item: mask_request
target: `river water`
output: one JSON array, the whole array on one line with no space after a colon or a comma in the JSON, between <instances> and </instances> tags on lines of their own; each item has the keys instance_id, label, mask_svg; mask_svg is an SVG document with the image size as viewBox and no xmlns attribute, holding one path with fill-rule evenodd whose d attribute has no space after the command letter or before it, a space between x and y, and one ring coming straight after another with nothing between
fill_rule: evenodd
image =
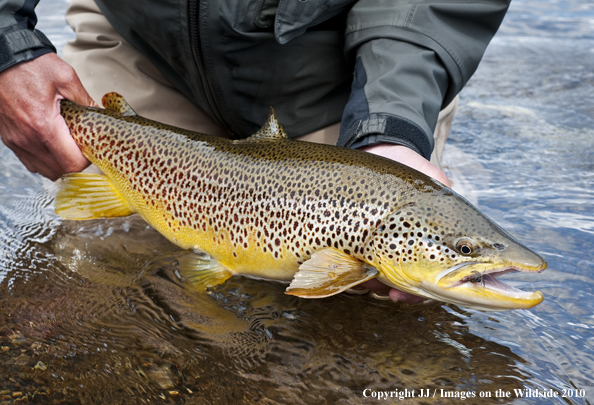
<instances>
[{"instance_id":1,"label":"river water","mask_svg":"<svg viewBox=\"0 0 594 405\"><path fill-rule=\"evenodd\" d=\"M516 237L547 258L550 268L538 276L518 274L505 277L516 287L543 292L546 301L531 310L485 313L436 303L417 306L398 305L345 294L322 300L304 300L284 295L283 284L235 278L204 296L190 290L177 278L176 267L180 251L136 217L79 223L60 220L53 212L53 183L27 172L8 149L0 147L0 401L79 404L171 403L352 404L378 402L368 395L381 391L416 390L407 403L459 403L462 395L465 403L592 403L594 399L594 4L580 1L515 1L481 66L463 93L442 162L456 189ZM60 49L72 35L63 18L66 0L44 0L38 8L40 27ZM558 394L555 398L517 398L520 393ZM418 398L421 389L431 398ZM385 403L399 403L395 397Z\"/></svg>"}]
</instances>

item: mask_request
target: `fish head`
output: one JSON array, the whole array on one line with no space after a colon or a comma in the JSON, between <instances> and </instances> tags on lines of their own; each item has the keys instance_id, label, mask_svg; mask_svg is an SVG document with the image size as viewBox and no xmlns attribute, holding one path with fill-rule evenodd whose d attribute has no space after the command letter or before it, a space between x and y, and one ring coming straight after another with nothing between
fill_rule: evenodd
<instances>
[{"instance_id":1,"label":"fish head","mask_svg":"<svg viewBox=\"0 0 594 405\"><path fill-rule=\"evenodd\" d=\"M517 271L534 273L543 271L548 266L544 259L523 245L455 192L445 189L440 195L417 199L414 203L405 205L387 215L375 232L373 241L376 265L380 270L380 281L406 292L466 307L488 311L531 308L544 300L541 292L525 292L510 286L496 278L504 274Z\"/></svg>"}]
</instances>

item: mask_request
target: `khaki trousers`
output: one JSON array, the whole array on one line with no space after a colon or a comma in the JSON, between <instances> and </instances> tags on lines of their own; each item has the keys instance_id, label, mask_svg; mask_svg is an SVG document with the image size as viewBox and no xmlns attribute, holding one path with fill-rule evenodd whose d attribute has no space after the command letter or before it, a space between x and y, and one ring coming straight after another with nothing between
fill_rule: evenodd
<instances>
[{"instance_id":1,"label":"khaki trousers","mask_svg":"<svg viewBox=\"0 0 594 405\"><path fill-rule=\"evenodd\" d=\"M100 105L103 94L113 91L121 93L138 114L150 119L186 129L218 136L227 136L226 131L212 119L178 92L152 64L149 60L125 41L113 28L101 12L93 0L72 0L66 18L68 23L76 33L76 38L68 42L63 51L63 58L74 68L91 97ZM435 133L435 148L431 158L432 163L438 165L452 122L458 101L457 97L447 108L441 111ZM339 134L340 122L303 136L297 139L319 143L336 144Z\"/></svg>"}]
</instances>

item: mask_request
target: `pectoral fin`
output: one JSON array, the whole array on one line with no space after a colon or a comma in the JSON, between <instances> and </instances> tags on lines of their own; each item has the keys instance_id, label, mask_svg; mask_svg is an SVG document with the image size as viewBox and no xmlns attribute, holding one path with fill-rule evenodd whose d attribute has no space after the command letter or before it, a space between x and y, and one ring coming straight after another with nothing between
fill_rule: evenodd
<instances>
[{"instance_id":1,"label":"pectoral fin","mask_svg":"<svg viewBox=\"0 0 594 405\"><path fill-rule=\"evenodd\" d=\"M337 294L354 286L377 276L378 270L334 248L327 248L313 254L311 258L300 266L298 271L295 275L293 280L287 289L286 294L298 296L304 298L322 298Z\"/></svg>"},{"instance_id":2,"label":"pectoral fin","mask_svg":"<svg viewBox=\"0 0 594 405\"><path fill-rule=\"evenodd\" d=\"M124 116L132 116L137 115L131 107L125 100L121 95L115 92L111 92L104 95L102 99L102 103L105 108L119 113Z\"/></svg>"},{"instance_id":3,"label":"pectoral fin","mask_svg":"<svg viewBox=\"0 0 594 405\"><path fill-rule=\"evenodd\" d=\"M203 291L210 287L220 284L227 280L233 274L226 267L205 253L190 253L180 258L180 266L181 272L195 290Z\"/></svg>"},{"instance_id":4,"label":"pectoral fin","mask_svg":"<svg viewBox=\"0 0 594 405\"><path fill-rule=\"evenodd\" d=\"M106 176L101 174L84 173L68 174L63 177L56 199L55 213L66 219L83 220L101 218L126 216L135 213Z\"/></svg>"}]
</instances>

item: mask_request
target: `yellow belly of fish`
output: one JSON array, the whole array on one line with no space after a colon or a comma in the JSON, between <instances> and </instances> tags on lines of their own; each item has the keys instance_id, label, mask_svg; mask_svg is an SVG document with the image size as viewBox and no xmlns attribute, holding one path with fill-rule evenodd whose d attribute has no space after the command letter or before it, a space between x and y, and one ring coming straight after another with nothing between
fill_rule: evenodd
<instances>
[{"instance_id":1,"label":"yellow belly of fish","mask_svg":"<svg viewBox=\"0 0 594 405\"><path fill-rule=\"evenodd\" d=\"M275 280L290 281L298 270L299 264L294 254L285 247L281 247L281 253L279 258L275 258L272 253L263 251L262 247L267 245L268 241L263 238L258 239L256 235L248 234L248 249L241 246L232 246L230 234L228 229L218 229L216 233L208 224L205 230L197 230L191 227L182 225L180 219L176 218L165 209L163 202L141 193L131 188L128 181L108 164L97 160L96 165L103 171L131 208L160 233L173 243L184 249L192 249L208 253L214 259L234 274L250 275L255 277Z\"/></svg>"}]
</instances>

